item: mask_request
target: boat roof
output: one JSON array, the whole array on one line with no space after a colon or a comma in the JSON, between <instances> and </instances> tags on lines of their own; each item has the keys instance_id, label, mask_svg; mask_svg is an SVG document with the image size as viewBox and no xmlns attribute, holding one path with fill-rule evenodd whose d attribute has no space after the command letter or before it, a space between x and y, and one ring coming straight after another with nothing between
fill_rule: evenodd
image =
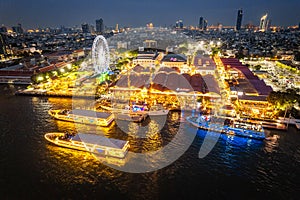
<instances>
[{"instance_id":1,"label":"boat roof","mask_svg":"<svg viewBox=\"0 0 300 200\"><path fill-rule=\"evenodd\" d=\"M91 144L95 144L100 146L104 146L114 148L122 149L124 146L128 141L115 139L111 138L106 138L106 137L94 134L81 133L77 133L72 139L73 141L77 141Z\"/></svg>"},{"instance_id":2,"label":"boat roof","mask_svg":"<svg viewBox=\"0 0 300 200\"><path fill-rule=\"evenodd\" d=\"M112 115L110 112L99 112L91 110L83 110L79 109L75 109L73 110L72 110L68 113L71 114L83 116L90 117L102 118L105 119Z\"/></svg>"}]
</instances>

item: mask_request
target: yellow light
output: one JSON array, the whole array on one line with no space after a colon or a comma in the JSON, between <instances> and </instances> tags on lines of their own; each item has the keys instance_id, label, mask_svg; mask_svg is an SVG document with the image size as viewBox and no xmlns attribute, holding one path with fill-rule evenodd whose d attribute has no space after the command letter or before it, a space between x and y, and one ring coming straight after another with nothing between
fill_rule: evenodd
<instances>
[{"instance_id":1,"label":"yellow light","mask_svg":"<svg viewBox=\"0 0 300 200\"><path fill-rule=\"evenodd\" d=\"M42 81L44 78L41 76L40 75L37 79L38 81Z\"/></svg>"},{"instance_id":2,"label":"yellow light","mask_svg":"<svg viewBox=\"0 0 300 200\"><path fill-rule=\"evenodd\" d=\"M61 71L62 73L66 71L64 69L60 69L60 73Z\"/></svg>"}]
</instances>

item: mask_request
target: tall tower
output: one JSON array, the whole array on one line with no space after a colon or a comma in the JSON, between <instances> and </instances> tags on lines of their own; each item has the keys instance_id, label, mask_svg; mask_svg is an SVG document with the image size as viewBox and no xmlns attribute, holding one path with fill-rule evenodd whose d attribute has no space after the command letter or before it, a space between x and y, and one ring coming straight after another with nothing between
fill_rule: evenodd
<instances>
[{"instance_id":1,"label":"tall tower","mask_svg":"<svg viewBox=\"0 0 300 200\"><path fill-rule=\"evenodd\" d=\"M7 33L7 29L3 24L0 28L0 33Z\"/></svg>"},{"instance_id":2,"label":"tall tower","mask_svg":"<svg viewBox=\"0 0 300 200\"><path fill-rule=\"evenodd\" d=\"M203 30L206 30L207 29L208 21L206 20L204 20L203 26Z\"/></svg>"},{"instance_id":3,"label":"tall tower","mask_svg":"<svg viewBox=\"0 0 300 200\"><path fill-rule=\"evenodd\" d=\"M179 28L182 29L183 29L183 21L181 20L179 20Z\"/></svg>"},{"instance_id":4,"label":"tall tower","mask_svg":"<svg viewBox=\"0 0 300 200\"><path fill-rule=\"evenodd\" d=\"M176 20L176 26L174 27L178 28L183 29L183 21L182 20L178 20L177 22Z\"/></svg>"},{"instance_id":5,"label":"tall tower","mask_svg":"<svg viewBox=\"0 0 300 200\"><path fill-rule=\"evenodd\" d=\"M104 26L103 19L101 18L98 20L96 20L96 32L102 34L104 33Z\"/></svg>"},{"instance_id":6,"label":"tall tower","mask_svg":"<svg viewBox=\"0 0 300 200\"><path fill-rule=\"evenodd\" d=\"M238 32L241 28L243 15L243 11L241 8L239 11L238 9L237 20L236 25L236 29Z\"/></svg>"},{"instance_id":7,"label":"tall tower","mask_svg":"<svg viewBox=\"0 0 300 200\"><path fill-rule=\"evenodd\" d=\"M199 24L198 28L201 30L203 30L204 25L203 27L204 23L204 18L201 16L199 19Z\"/></svg>"},{"instance_id":8,"label":"tall tower","mask_svg":"<svg viewBox=\"0 0 300 200\"><path fill-rule=\"evenodd\" d=\"M87 23L83 23L85 24L82 24L82 32L85 33L89 33L90 31L89 25Z\"/></svg>"},{"instance_id":9,"label":"tall tower","mask_svg":"<svg viewBox=\"0 0 300 200\"><path fill-rule=\"evenodd\" d=\"M0 59L1 57L1 53L5 58L7 54L6 48L6 44L5 37L4 35L0 33Z\"/></svg>"},{"instance_id":10,"label":"tall tower","mask_svg":"<svg viewBox=\"0 0 300 200\"><path fill-rule=\"evenodd\" d=\"M14 32L18 34L22 34L23 33L23 29L21 24L20 23L16 26L14 26L12 27L13 31Z\"/></svg>"},{"instance_id":11,"label":"tall tower","mask_svg":"<svg viewBox=\"0 0 300 200\"><path fill-rule=\"evenodd\" d=\"M268 14L265 14L261 19L260 21L259 30L263 32L265 32L267 29L267 24L268 26L267 20Z\"/></svg>"}]
</instances>

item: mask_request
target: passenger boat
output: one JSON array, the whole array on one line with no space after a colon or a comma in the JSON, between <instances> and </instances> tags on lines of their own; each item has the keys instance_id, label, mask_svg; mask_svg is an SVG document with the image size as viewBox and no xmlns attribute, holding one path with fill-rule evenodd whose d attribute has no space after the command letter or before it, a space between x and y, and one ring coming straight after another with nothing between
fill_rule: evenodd
<instances>
[{"instance_id":1,"label":"passenger boat","mask_svg":"<svg viewBox=\"0 0 300 200\"><path fill-rule=\"evenodd\" d=\"M155 105L154 105L150 107L149 111L147 111L149 116L161 116L168 115L169 111L169 110L163 108L163 106L159 104Z\"/></svg>"},{"instance_id":2,"label":"passenger boat","mask_svg":"<svg viewBox=\"0 0 300 200\"><path fill-rule=\"evenodd\" d=\"M113 122L114 118L113 114L109 112L101 112L90 110L86 110L78 109L70 110L64 109L62 110L49 110L48 113L53 117L56 119L61 120L79 123L94 125L104 126L108 126Z\"/></svg>"},{"instance_id":3,"label":"passenger boat","mask_svg":"<svg viewBox=\"0 0 300 200\"><path fill-rule=\"evenodd\" d=\"M191 116L186 118L187 121L198 128L202 129L221 133L226 134L255 139L260 140L264 140L266 137L264 130L261 124L255 123L249 123L237 120L225 119L221 117L207 116L201 115L203 116L195 117L191 117Z\"/></svg>"},{"instance_id":4,"label":"passenger boat","mask_svg":"<svg viewBox=\"0 0 300 200\"><path fill-rule=\"evenodd\" d=\"M129 146L129 141L120 140L116 139L108 138L101 136L93 134L79 133L74 136L72 134L64 133L57 133L46 133L44 136L46 140L56 145L63 147L89 152L97 155L117 157L118 158L124 158L128 152Z\"/></svg>"},{"instance_id":5,"label":"passenger boat","mask_svg":"<svg viewBox=\"0 0 300 200\"><path fill-rule=\"evenodd\" d=\"M115 113L119 113L126 114L124 113L135 114L140 114L152 116L159 116L168 115L169 111L170 110L165 109L160 105L156 105L152 106L149 110L143 106L141 105L137 105L127 106L123 109L112 108L112 107L101 105L100 107L105 110L111 111Z\"/></svg>"},{"instance_id":6,"label":"passenger boat","mask_svg":"<svg viewBox=\"0 0 300 200\"><path fill-rule=\"evenodd\" d=\"M148 116L147 114L143 113L116 113L118 112L114 113L114 115L115 119L129 121L139 123L145 120Z\"/></svg>"}]
</instances>

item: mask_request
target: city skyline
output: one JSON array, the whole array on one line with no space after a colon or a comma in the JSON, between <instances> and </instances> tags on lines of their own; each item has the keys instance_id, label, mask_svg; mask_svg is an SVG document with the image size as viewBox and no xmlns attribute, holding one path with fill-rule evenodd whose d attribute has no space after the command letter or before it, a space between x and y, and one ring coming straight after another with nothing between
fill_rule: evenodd
<instances>
[{"instance_id":1,"label":"city skyline","mask_svg":"<svg viewBox=\"0 0 300 200\"><path fill-rule=\"evenodd\" d=\"M25 29L31 28L58 27L62 25L70 27L84 23L95 24L96 19L102 18L105 25L114 27L116 23L117 25L134 27L143 26L151 22L156 26L165 26L175 25L177 20L182 19L184 26L189 25L198 26L200 16L203 16L208 21L208 25L215 25L220 23L226 26L234 26L236 22L236 14L238 10L242 8L244 13L242 26L250 22L257 26L259 25L260 19L267 12L273 25L282 26L299 25L300 18L296 8L300 7L300 2L295 0L291 0L287 2L276 0L270 4L269 2L256 0L249 2L241 2L236 0L232 0L224 2L214 1L201 1L191 0L183 2L178 0L170 1L160 1L156 0L149 2L143 2L134 0L130 1L113 0L109 2L95 1L94 0L82 3L81 1L61 2L54 0L45 2L43 1L32 0L30 4L19 0L5 1L0 2L0 24L10 27L14 26L20 22Z\"/></svg>"}]
</instances>

